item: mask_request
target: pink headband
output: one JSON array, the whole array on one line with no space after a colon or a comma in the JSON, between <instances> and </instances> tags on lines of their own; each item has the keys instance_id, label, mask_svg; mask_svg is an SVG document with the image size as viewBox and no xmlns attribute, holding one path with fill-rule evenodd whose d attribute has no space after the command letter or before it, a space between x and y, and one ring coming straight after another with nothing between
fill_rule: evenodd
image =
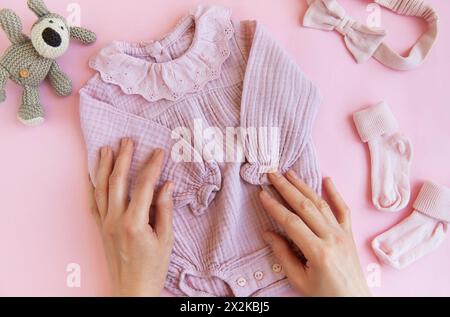
<instances>
[{"instance_id":1,"label":"pink headband","mask_svg":"<svg viewBox=\"0 0 450 317\"><path fill-rule=\"evenodd\" d=\"M411 70L421 65L431 50L437 37L438 29L438 17L433 8L426 4L421 0L374 0L374 2L395 12L402 15L413 16L423 18L428 24L428 29L419 39L411 49L409 55L405 57L402 56L390 48L387 44L383 42L386 33L383 29L369 27L354 20L346 14L345 10L334 0L308 0L309 8L305 14L303 23L305 27L309 27L329 31L335 30L344 36L345 44L358 63L362 63L373 57L386 66L396 70Z\"/></svg>"}]
</instances>

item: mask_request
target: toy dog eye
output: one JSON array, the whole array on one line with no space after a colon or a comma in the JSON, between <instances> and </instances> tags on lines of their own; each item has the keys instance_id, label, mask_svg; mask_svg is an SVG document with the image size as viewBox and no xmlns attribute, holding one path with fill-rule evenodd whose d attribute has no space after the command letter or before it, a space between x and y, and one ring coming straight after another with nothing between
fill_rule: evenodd
<instances>
[{"instance_id":1,"label":"toy dog eye","mask_svg":"<svg viewBox=\"0 0 450 317\"><path fill-rule=\"evenodd\" d=\"M53 24L55 22L53 20L49 20L49 23Z\"/></svg>"},{"instance_id":2,"label":"toy dog eye","mask_svg":"<svg viewBox=\"0 0 450 317\"><path fill-rule=\"evenodd\" d=\"M61 30L64 30L64 27L61 26Z\"/></svg>"}]
</instances>

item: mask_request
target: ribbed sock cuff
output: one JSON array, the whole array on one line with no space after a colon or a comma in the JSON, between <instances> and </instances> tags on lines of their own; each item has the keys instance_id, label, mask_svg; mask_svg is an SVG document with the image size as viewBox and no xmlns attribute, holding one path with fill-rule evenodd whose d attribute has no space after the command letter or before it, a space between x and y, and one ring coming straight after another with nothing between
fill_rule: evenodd
<instances>
[{"instance_id":1,"label":"ribbed sock cuff","mask_svg":"<svg viewBox=\"0 0 450 317\"><path fill-rule=\"evenodd\" d=\"M382 102L378 104L365 109L354 114L354 121L360 137L363 142L365 143L372 139L380 136L387 133L392 133L398 130L399 125L396 119L392 113L389 107L386 102Z\"/></svg>"},{"instance_id":2,"label":"ribbed sock cuff","mask_svg":"<svg viewBox=\"0 0 450 317\"><path fill-rule=\"evenodd\" d=\"M435 184L430 182L426 182L423 186L414 204L414 209L426 215L436 219L450 223L450 189L441 185Z\"/></svg>"}]
</instances>

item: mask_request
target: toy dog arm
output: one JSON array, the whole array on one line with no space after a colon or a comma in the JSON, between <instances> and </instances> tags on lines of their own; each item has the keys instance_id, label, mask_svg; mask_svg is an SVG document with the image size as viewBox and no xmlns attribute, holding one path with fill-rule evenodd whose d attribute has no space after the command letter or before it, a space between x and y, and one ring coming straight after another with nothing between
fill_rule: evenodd
<instances>
[{"instance_id":1,"label":"toy dog arm","mask_svg":"<svg viewBox=\"0 0 450 317\"><path fill-rule=\"evenodd\" d=\"M71 94L72 90L72 82L68 76L66 74L61 71L59 65L54 61L50 69L48 76L51 85L59 96L67 96Z\"/></svg>"},{"instance_id":2,"label":"toy dog arm","mask_svg":"<svg viewBox=\"0 0 450 317\"><path fill-rule=\"evenodd\" d=\"M71 38L79 41L84 44L91 44L95 42L96 42L96 34L93 32L85 28L73 26L74 27L70 27L70 36Z\"/></svg>"},{"instance_id":3,"label":"toy dog arm","mask_svg":"<svg viewBox=\"0 0 450 317\"><path fill-rule=\"evenodd\" d=\"M7 81L9 77L9 73L0 65L0 103L4 102L6 98L5 86Z\"/></svg>"},{"instance_id":4,"label":"toy dog arm","mask_svg":"<svg viewBox=\"0 0 450 317\"><path fill-rule=\"evenodd\" d=\"M19 44L24 42L30 39L22 33L22 24L20 19L15 12L9 9L2 9L0 12L0 27L4 30L10 41L14 44Z\"/></svg>"}]
</instances>

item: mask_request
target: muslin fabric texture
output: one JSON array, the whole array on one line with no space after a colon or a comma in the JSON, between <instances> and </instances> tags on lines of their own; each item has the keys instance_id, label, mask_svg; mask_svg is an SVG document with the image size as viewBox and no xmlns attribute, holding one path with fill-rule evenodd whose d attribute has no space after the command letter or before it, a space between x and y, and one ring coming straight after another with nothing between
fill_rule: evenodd
<instances>
[{"instance_id":1,"label":"muslin fabric texture","mask_svg":"<svg viewBox=\"0 0 450 317\"><path fill-rule=\"evenodd\" d=\"M138 172L153 149L162 148L167 153L161 184L170 179L175 185L175 243L166 285L167 289L179 296L254 296L273 295L289 286L282 268L270 249L262 240L262 234L267 230L281 231L264 210L258 198L262 187L272 192L265 175L272 167L284 172L293 169L317 192L321 193L321 178L311 135L313 125L320 99L318 90L259 23L254 21L233 22L230 10L220 7L206 7L200 6L181 20L172 32L159 41L137 44L115 42L101 51L91 62L91 66L98 72L81 91L81 120L88 151L89 166L94 183L99 149L107 145L118 147L121 138L128 137L134 140L136 149L130 172L130 182L133 187ZM212 142L193 140L194 132L199 130L213 127L225 135L228 128L275 130L277 138L274 143L262 133L250 134L236 133L236 141L243 144L243 160L220 160L215 156L206 158L202 150ZM179 161L173 156L174 148L189 152L190 160ZM227 153L228 147L223 145L223 152ZM182 134L182 140L175 138Z\"/></svg>"}]
</instances>

